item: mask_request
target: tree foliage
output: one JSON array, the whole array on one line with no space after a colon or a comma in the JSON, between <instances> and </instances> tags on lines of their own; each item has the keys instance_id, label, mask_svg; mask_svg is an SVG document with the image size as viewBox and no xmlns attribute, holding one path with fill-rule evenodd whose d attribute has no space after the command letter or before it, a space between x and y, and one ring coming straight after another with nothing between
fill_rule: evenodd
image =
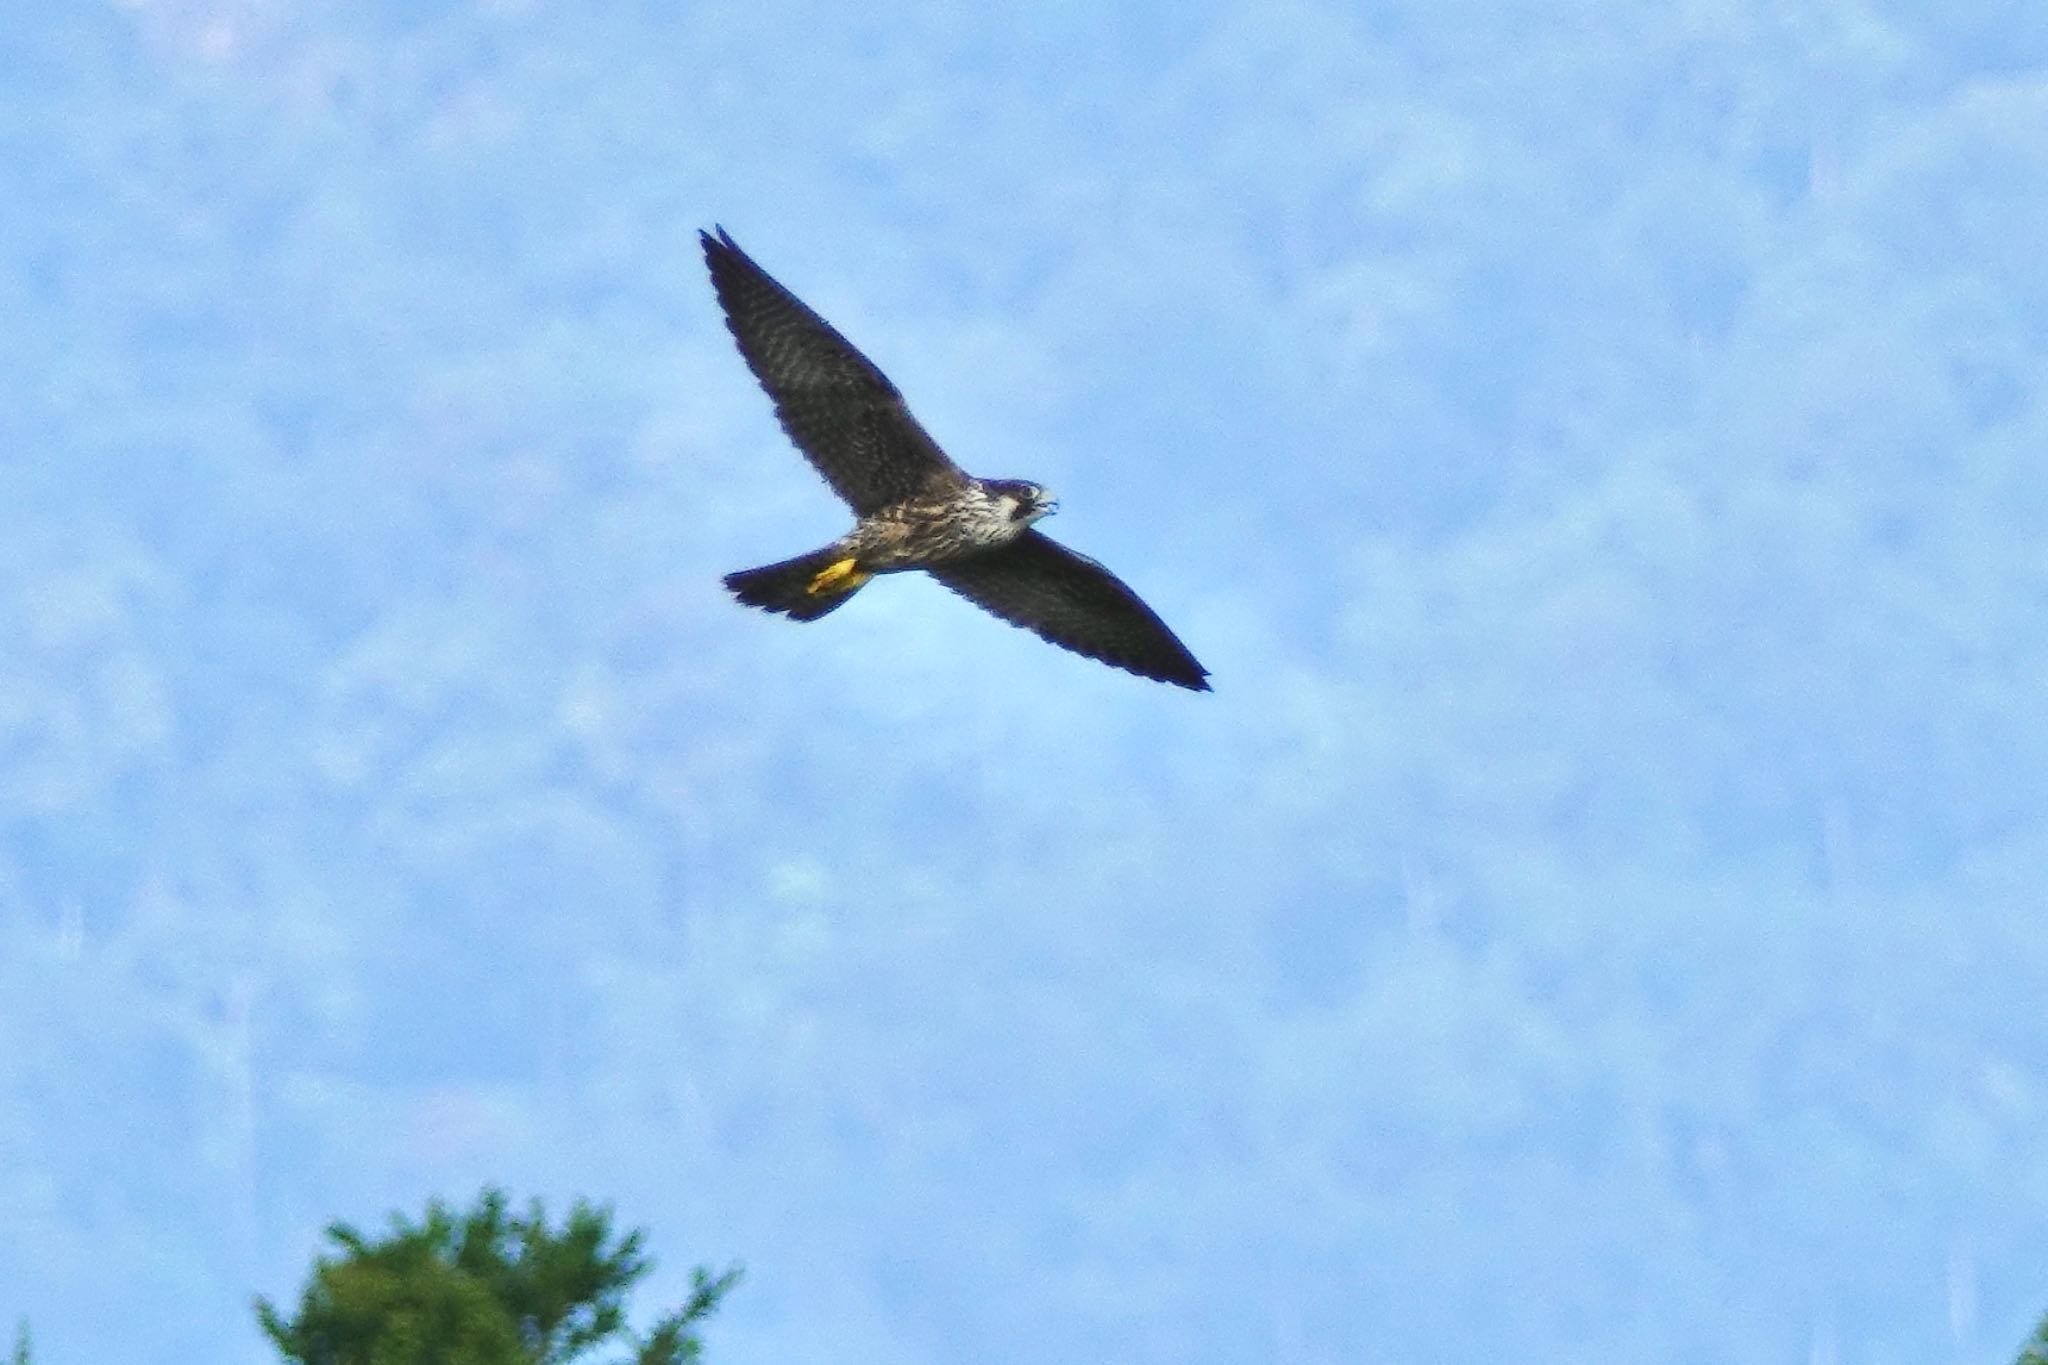
<instances>
[{"instance_id":1,"label":"tree foliage","mask_svg":"<svg viewBox=\"0 0 2048 1365\"><path fill-rule=\"evenodd\" d=\"M2048 1318L2044 1318L2033 1335L2024 1346L2016 1360L2014 1365L2048 1365Z\"/></svg>"},{"instance_id":2,"label":"tree foliage","mask_svg":"<svg viewBox=\"0 0 2048 1365\"><path fill-rule=\"evenodd\" d=\"M340 1250L319 1259L294 1317L287 1319L266 1298L255 1307L263 1329L286 1359L308 1365L568 1365L603 1345L627 1344L631 1365L680 1365L700 1359L701 1343L695 1330L739 1278L737 1267L716 1275L697 1267L688 1301L638 1337L627 1326L627 1293L652 1267L639 1230L615 1237L610 1209L578 1201L559 1228L551 1227L538 1200L522 1215L510 1211L504 1192L487 1187L466 1213L433 1200L418 1223L393 1214L388 1235L374 1240L346 1223L335 1223L327 1233Z\"/></svg>"},{"instance_id":3,"label":"tree foliage","mask_svg":"<svg viewBox=\"0 0 2048 1365\"><path fill-rule=\"evenodd\" d=\"M21 4L0 57L0 889L0 1287L34 1314L45 1358L164 1365L235 1358L259 1250L342 1179L415 1216L444 1162L546 1173L598 1169L642 1222L713 1207L737 1240L786 1249L803 1311L763 1321L764 1357L1202 1365L1253 1358L1777 1361L1824 1316L1849 1357L1938 1361L1956 1352L1935 1271L1967 1245L1992 1360L2048 1301L2014 1303L2048 1215L2043 932L2048 412L2048 7L2035 0L1814 0L1636 5L1314 0L1176 6L216 4ZM687 232L714 212L881 363L969 468L1046 478L1090 521L1055 526L1146 592L1229 684L1187 707L903 581L817 633L736 613L716 577L843 515L780 434L720 323Z\"/></svg>"}]
</instances>

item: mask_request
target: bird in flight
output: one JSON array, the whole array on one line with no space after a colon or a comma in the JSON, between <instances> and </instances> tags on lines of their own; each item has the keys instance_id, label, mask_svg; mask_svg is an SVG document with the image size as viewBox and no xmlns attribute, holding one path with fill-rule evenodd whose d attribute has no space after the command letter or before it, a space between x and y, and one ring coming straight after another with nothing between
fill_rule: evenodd
<instances>
[{"instance_id":1,"label":"bird in flight","mask_svg":"<svg viewBox=\"0 0 2048 1365\"><path fill-rule=\"evenodd\" d=\"M918 423L891 381L834 328L767 274L721 229L700 236L712 283L740 352L768 395L788 436L856 516L855 528L824 548L774 564L726 575L723 581L741 602L807 622L837 609L875 575L920 569L986 611L1066 649L1145 677L1198 691L1208 691L1207 671L1134 591L1098 563L1045 537L1033 524L1057 508L1045 489L1029 481L973 478L956 465Z\"/></svg>"}]
</instances>

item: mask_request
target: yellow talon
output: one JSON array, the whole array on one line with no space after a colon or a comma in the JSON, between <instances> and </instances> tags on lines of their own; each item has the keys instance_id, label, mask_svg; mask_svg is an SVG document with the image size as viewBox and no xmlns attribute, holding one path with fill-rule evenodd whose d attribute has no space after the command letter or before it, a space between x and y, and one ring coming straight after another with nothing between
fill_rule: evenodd
<instances>
[{"instance_id":1,"label":"yellow talon","mask_svg":"<svg viewBox=\"0 0 2048 1365\"><path fill-rule=\"evenodd\" d=\"M808 586L807 592L814 596L854 591L873 576L858 569L856 559L849 557L834 562L815 575Z\"/></svg>"}]
</instances>

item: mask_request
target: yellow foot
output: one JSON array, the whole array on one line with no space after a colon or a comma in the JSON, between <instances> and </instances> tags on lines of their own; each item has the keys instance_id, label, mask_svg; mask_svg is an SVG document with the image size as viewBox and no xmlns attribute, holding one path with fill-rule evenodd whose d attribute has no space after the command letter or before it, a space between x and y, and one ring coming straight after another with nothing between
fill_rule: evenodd
<instances>
[{"instance_id":1,"label":"yellow foot","mask_svg":"<svg viewBox=\"0 0 2048 1365\"><path fill-rule=\"evenodd\" d=\"M850 592L860 587L873 576L869 573L859 570L855 558L849 557L834 562L818 573L808 585L807 592L814 596Z\"/></svg>"}]
</instances>

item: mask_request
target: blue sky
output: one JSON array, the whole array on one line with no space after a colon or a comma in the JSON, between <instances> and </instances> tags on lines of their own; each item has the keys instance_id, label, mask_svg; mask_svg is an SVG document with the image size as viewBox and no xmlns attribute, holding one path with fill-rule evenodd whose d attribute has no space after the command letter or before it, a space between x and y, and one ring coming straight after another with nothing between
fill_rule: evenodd
<instances>
[{"instance_id":1,"label":"blue sky","mask_svg":"<svg viewBox=\"0 0 2048 1365\"><path fill-rule=\"evenodd\" d=\"M660 1258L649 1313L701 1262L749 1267L708 1340L714 1362L1612 1360L1827 1363L2006 1360L2048 1302L2048 929L2045 925L2048 440L2048 9L2015 0L1540 5L1405 1L967 11L949 4L336 4L267 0L57 0L17 19L0 49L0 1319L30 1318L43 1360L262 1361L249 1297L295 1293L325 1226L477 1190L612 1201ZM1044 481L1063 501L1047 530L1128 578L1215 672L1213 697L1172 692L1053 650L920 581L885 581L806 628L734 607L718 575L821 544L844 514L786 444L723 331L694 243L716 222L869 352L969 470Z\"/></svg>"}]
</instances>

